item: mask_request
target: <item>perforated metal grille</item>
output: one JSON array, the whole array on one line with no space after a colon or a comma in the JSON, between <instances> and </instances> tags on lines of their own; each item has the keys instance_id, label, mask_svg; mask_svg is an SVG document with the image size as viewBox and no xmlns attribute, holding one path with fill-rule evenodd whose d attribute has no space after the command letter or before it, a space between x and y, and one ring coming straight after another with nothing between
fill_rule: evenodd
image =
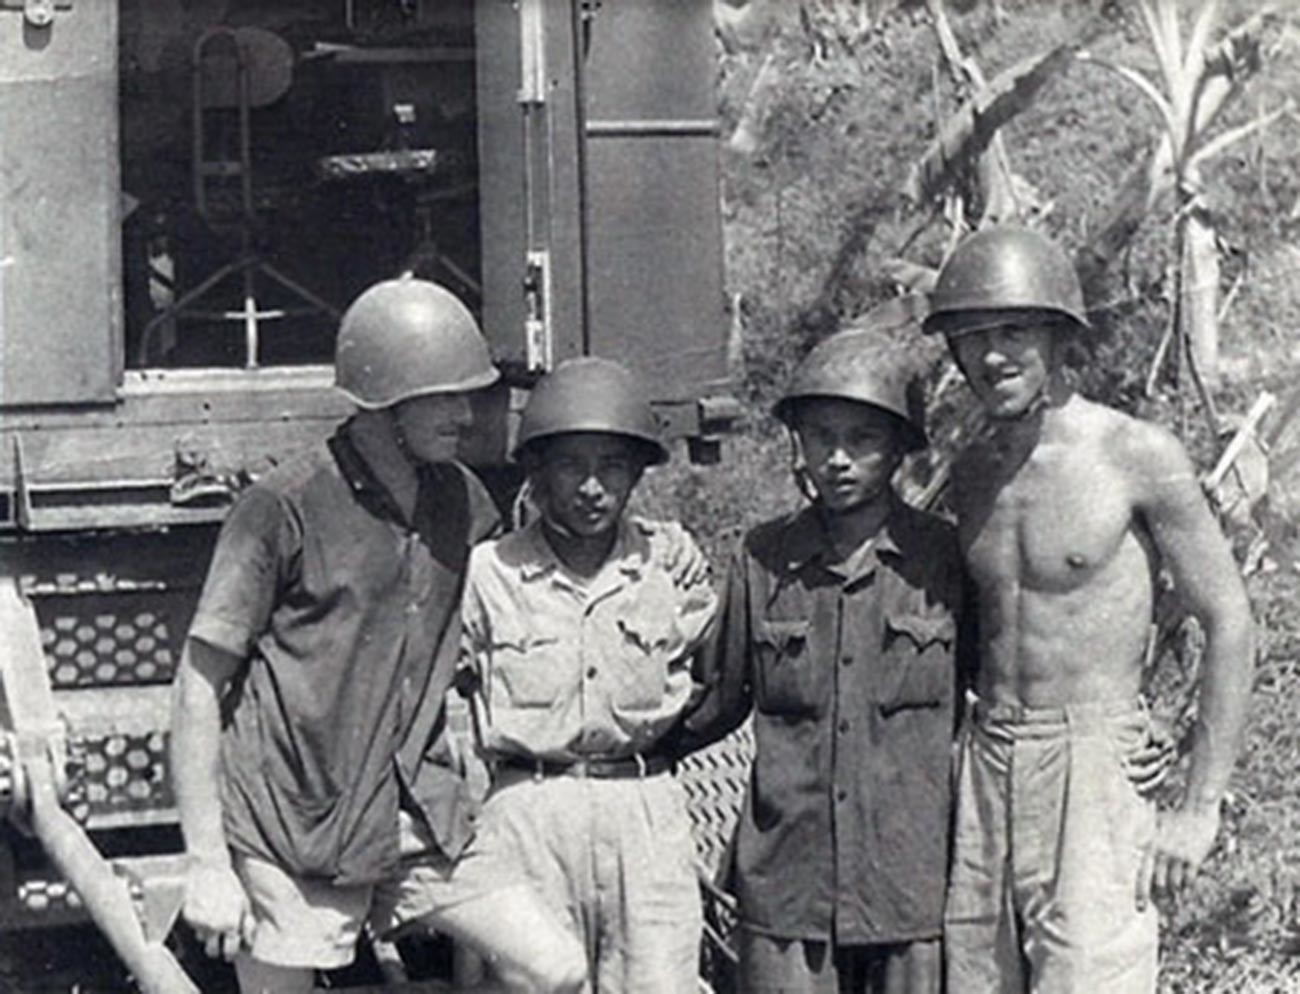
<instances>
[{"instance_id":1,"label":"perforated metal grille","mask_svg":"<svg viewBox=\"0 0 1300 994\"><path fill-rule=\"evenodd\" d=\"M79 895L66 881L56 880L28 880L19 883L17 890L18 901L28 912L41 913L63 908L80 908L82 903Z\"/></svg>"},{"instance_id":2,"label":"perforated metal grille","mask_svg":"<svg viewBox=\"0 0 1300 994\"><path fill-rule=\"evenodd\" d=\"M688 756L679 765L678 776L686 791L698 855L711 876L717 873L735 828L747 788L754 747L752 729L747 723L734 733L709 748Z\"/></svg>"},{"instance_id":3,"label":"perforated metal grille","mask_svg":"<svg viewBox=\"0 0 1300 994\"><path fill-rule=\"evenodd\" d=\"M5 735L0 741L0 810L8 810L13 801L15 784L14 775L15 763L14 754L11 748L11 739Z\"/></svg>"},{"instance_id":4,"label":"perforated metal grille","mask_svg":"<svg viewBox=\"0 0 1300 994\"><path fill-rule=\"evenodd\" d=\"M43 597L35 602L51 683L56 690L92 686L114 686L167 682L174 676L180 641L186 626L178 617L181 607L177 597L155 592L147 596L120 594Z\"/></svg>"},{"instance_id":5,"label":"perforated metal grille","mask_svg":"<svg viewBox=\"0 0 1300 994\"><path fill-rule=\"evenodd\" d=\"M76 743L79 776L75 777L79 805L74 805L74 816L92 817L170 807L174 802L167 766L167 735L161 731L144 734L117 734L96 738L79 738ZM84 804L84 812L75 809Z\"/></svg>"}]
</instances>

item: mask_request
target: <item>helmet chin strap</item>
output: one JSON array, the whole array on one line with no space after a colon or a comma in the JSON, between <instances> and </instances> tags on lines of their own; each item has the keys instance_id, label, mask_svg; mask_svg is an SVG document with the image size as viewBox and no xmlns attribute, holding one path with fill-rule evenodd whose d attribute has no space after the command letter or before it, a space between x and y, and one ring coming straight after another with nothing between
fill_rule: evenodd
<instances>
[{"instance_id":1,"label":"helmet chin strap","mask_svg":"<svg viewBox=\"0 0 1300 994\"><path fill-rule=\"evenodd\" d=\"M1059 339L1054 337L1049 339L1048 352L1048 373L1034 396L1022 412L1016 416L1016 420L1026 422L1038 418L1051 404L1053 388L1056 384L1059 373L1060 353Z\"/></svg>"},{"instance_id":2,"label":"helmet chin strap","mask_svg":"<svg viewBox=\"0 0 1300 994\"><path fill-rule=\"evenodd\" d=\"M592 576L598 571L611 553L617 540L618 532L616 527L593 536L582 535L566 526L543 508L541 512L541 529L556 556L571 570L583 576Z\"/></svg>"},{"instance_id":3,"label":"helmet chin strap","mask_svg":"<svg viewBox=\"0 0 1300 994\"><path fill-rule=\"evenodd\" d=\"M1035 419L1050 406L1049 391L1045 383L1022 411L1008 417L997 419L1004 421L1026 423Z\"/></svg>"},{"instance_id":4,"label":"helmet chin strap","mask_svg":"<svg viewBox=\"0 0 1300 994\"><path fill-rule=\"evenodd\" d=\"M790 467L791 473L800 492L810 503L817 503L820 498L808 472L806 458L797 431L787 426L788 435L790 442Z\"/></svg>"},{"instance_id":5,"label":"helmet chin strap","mask_svg":"<svg viewBox=\"0 0 1300 994\"><path fill-rule=\"evenodd\" d=\"M425 463L414 455L396 413L397 408L396 405L385 409L383 413L387 416L394 442L398 451L417 474L421 471Z\"/></svg>"},{"instance_id":6,"label":"helmet chin strap","mask_svg":"<svg viewBox=\"0 0 1300 994\"><path fill-rule=\"evenodd\" d=\"M559 537L563 539L576 541L581 540L582 537L559 521L547 511L543 510L541 514L542 521L545 528L552 532Z\"/></svg>"},{"instance_id":7,"label":"helmet chin strap","mask_svg":"<svg viewBox=\"0 0 1300 994\"><path fill-rule=\"evenodd\" d=\"M790 443L790 466L792 475L800 492L809 503L824 507L824 502L816 488L808 471L806 458L797 431L788 428ZM867 496L859 503L835 513L849 513L870 504L880 496L888 487L888 483L878 492ZM896 472L899 463L894 463Z\"/></svg>"},{"instance_id":8,"label":"helmet chin strap","mask_svg":"<svg viewBox=\"0 0 1300 994\"><path fill-rule=\"evenodd\" d=\"M549 509L549 501L546 497L544 488L536 484L530 474L525 481L523 489L527 491L527 497L537 510L543 526L561 539L570 540L581 540L580 536L555 518Z\"/></svg>"}]
</instances>

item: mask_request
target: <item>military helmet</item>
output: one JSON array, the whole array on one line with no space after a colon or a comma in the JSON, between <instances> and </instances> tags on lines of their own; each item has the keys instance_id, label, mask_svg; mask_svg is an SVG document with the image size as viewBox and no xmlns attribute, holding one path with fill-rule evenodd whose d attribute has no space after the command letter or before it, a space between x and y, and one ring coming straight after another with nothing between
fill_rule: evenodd
<instances>
[{"instance_id":1,"label":"military helmet","mask_svg":"<svg viewBox=\"0 0 1300 994\"><path fill-rule=\"evenodd\" d=\"M559 435L581 432L608 433L632 438L644 444L649 454L648 464L659 464L668 461L668 452L659 438L655 417L648 400L631 372L618 363L598 357L581 357L563 361L535 384L523 412L513 453L515 460L529 447L541 440Z\"/></svg>"},{"instance_id":2,"label":"military helmet","mask_svg":"<svg viewBox=\"0 0 1300 994\"><path fill-rule=\"evenodd\" d=\"M912 370L897 340L878 328L850 328L831 335L816 345L798 365L785 391L773 408L774 415L791 427L798 400L829 397L872 405L897 418L904 427L903 438L908 452L927 446L923 406Z\"/></svg>"},{"instance_id":3,"label":"military helmet","mask_svg":"<svg viewBox=\"0 0 1300 994\"><path fill-rule=\"evenodd\" d=\"M1073 263L1059 245L1031 229L1015 225L995 225L968 236L957 247L942 268L930 301L930 311L923 324L925 334L943 333L958 334L999 323L1000 311L1038 311L1065 318L1081 328L1088 328L1081 286Z\"/></svg>"},{"instance_id":4,"label":"military helmet","mask_svg":"<svg viewBox=\"0 0 1300 994\"><path fill-rule=\"evenodd\" d=\"M451 292L431 282L409 276L377 283L356 298L343 315L336 345L335 385L361 408L375 410L389 407L402 401L429 394L471 391L490 385L498 378L485 342L471 313Z\"/></svg>"}]
</instances>

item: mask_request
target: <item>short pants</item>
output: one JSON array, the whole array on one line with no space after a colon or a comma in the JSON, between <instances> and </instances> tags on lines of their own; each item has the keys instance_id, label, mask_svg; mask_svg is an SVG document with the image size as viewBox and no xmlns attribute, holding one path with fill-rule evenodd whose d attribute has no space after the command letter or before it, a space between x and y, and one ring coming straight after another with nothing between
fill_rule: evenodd
<instances>
[{"instance_id":1,"label":"short pants","mask_svg":"<svg viewBox=\"0 0 1300 994\"><path fill-rule=\"evenodd\" d=\"M457 862L448 861L434 845L426 828L404 811L399 818L401 863L395 876L376 885L336 886L324 881L293 877L274 864L235 852L232 861L251 903L256 925L250 956L263 963L290 968L333 969L351 964L362 927L368 924L374 935L382 936L404 923L428 916L436 928L439 915L454 915L455 907L519 885L519 880L489 854L476 850L473 840Z\"/></svg>"},{"instance_id":2,"label":"short pants","mask_svg":"<svg viewBox=\"0 0 1300 994\"><path fill-rule=\"evenodd\" d=\"M1123 761L1147 736L1148 716L1141 704L1115 702L1040 709L976 703L963 731L958 767L953 867L949 883L944 932L948 990L962 994L1151 994L1155 991L1157 960L1157 916L1152 904L1137 910L1136 889L1142 858L1155 837L1155 805L1139 795L1127 775Z\"/></svg>"}]
</instances>

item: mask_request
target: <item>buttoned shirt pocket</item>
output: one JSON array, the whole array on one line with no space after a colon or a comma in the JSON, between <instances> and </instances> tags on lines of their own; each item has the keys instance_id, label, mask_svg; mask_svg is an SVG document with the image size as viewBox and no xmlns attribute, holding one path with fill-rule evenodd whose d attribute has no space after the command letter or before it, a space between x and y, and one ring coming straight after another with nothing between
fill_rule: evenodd
<instances>
[{"instance_id":1,"label":"buttoned shirt pocket","mask_svg":"<svg viewBox=\"0 0 1300 994\"><path fill-rule=\"evenodd\" d=\"M817 712L824 692L810 647L811 622L806 619L760 619L755 624L752 638L756 679L755 698L760 711L777 714L812 714Z\"/></svg>"},{"instance_id":2,"label":"buttoned shirt pocket","mask_svg":"<svg viewBox=\"0 0 1300 994\"><path fill-rule=\"evenodd\" d=\"M565 681L565 668L560 654L561 640L557 634L521 631L495 632L490 647L490 681L494 692L503 695L505 705L519 708L551 706L556 700Z\"/></svg>"},{"instance_id":3,"label":"buttoned shirt pocket","mask_svg":"<svg viewBox=\"0 0 1300 994\"><path fill-rule=\"evenodd\" d=\"M955 676L953 654L957 628L952 614L945 610L922 612L910 610L897 610L886 613L884 620L884 650L876 698L881 712L886 716L906 708L939 707L951 698Z\"/></svg>"},{"instance_id":4,"label":"buttoned shirt pocket","mask_svg":"<svg viewBox=\"0 0 1300 994\"><path fill-rule=\"evenodd\" d=\"M614 686L612 703L620 710L644 710L658 708L664 701L666 685L666 662L673 643L673 632L665 625L628 613L616 619L616 626L622 637L622 644L608 663L613 669Z\"/></svg>"}]
</instances>

